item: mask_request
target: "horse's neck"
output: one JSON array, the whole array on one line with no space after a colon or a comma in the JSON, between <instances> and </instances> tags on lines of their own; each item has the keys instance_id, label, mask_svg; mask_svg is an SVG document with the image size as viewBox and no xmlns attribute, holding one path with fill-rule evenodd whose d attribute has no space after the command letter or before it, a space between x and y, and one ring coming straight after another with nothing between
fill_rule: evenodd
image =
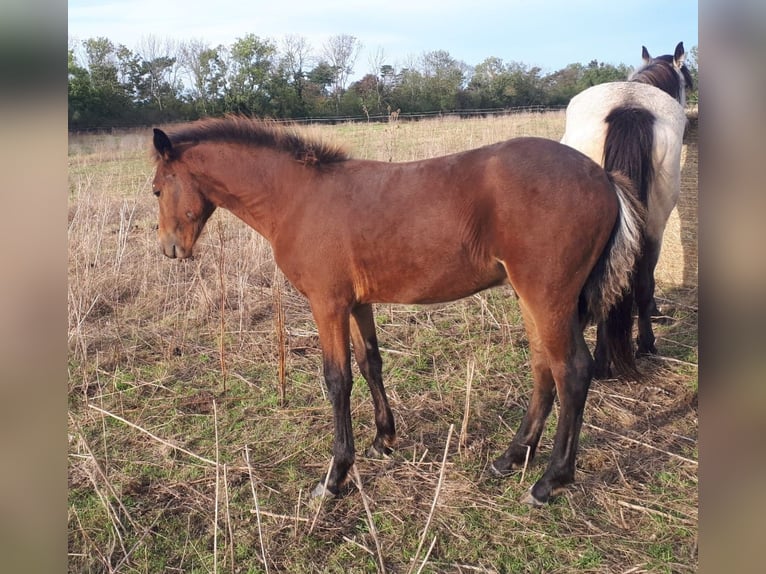
<instances>
[{"instance_id":1,"label":"horse's neck","mask_svg":"<svg viewBox=\"0 0 766 574\"><path fill-rule=\"evenodd\" d=\"M629 81L643 83L656 87L672 97L683 107L685 107L685 83L684 79L674 67L671 71L675 76L677 78L678 84L677 92L675 94L668 86L660 85L654 81L654 76L642 73L643 69L638 71L630 77Z\"/></svg>"},{"instance_id":2,"label":"horse's neck","mask_svg":"<svg viewBox=\"0 0 766 574\"><path fill-rule=\"evenodd\" d=\"M284 159L278 154L269 150L255 152L242 146L226 146L221 153L221 148L209 154L204 172L197 175L206 196L212 203L231 212L271 242L274 233L275 217L282 209L281 205L287 198L279 189L281 177L276 178Z\"/></svg>"}]
</instances>

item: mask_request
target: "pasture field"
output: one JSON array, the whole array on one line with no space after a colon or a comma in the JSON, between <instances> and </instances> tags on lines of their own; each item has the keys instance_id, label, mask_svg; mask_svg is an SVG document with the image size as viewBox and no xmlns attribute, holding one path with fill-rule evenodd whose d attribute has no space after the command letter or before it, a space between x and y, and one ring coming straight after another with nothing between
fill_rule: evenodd
<instances>
[{"instance_id":1,"label":"pasture field","mask_svg":"<svg viewBox=\"0 0 766 574\"><path fill-rule=\"evenodd\" d=\"M317 333L306 302L276 270L268 243L229 213L218 210L208 223L194 260L171 261L160 254L156 234L156 201L151 192L151 130L69 136L69 436L68 559L70 572L395 572L464 573L487 572L689 572L697 570L698 490L696 211L696 132L692 127L686 151L682 200L670 223L658 272L658 300L668 320L655 326L661 357L640 359L641 381L594 380L587 402L574 485L543 509L532 509L517 501L543 472L550 453L557 414L555 405L535 461L521 474L501 480L489 477L488 464L506 448L520 420L531 386L527 344L515 299L507 286L450 304L433 306L375 306L387 390L399 433L398 448L387 461L362 457L375 432L370 394L358 371L351 402L357 448L356 487L339 500L310 500L309 493L328 468L332 438L331 406L325 395ZM307 126L304 130L344 144L356 157L402 161L440 155L524 134L560 139L565 122L562 111L466 119L446 118L409 122Z\"/></svg>"}]
</instances>

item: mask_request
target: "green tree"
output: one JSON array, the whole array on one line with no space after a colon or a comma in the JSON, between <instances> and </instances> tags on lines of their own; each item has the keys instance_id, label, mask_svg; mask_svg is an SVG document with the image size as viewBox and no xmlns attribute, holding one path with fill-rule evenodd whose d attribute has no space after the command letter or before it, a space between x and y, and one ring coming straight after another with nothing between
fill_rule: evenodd
<instances>
[{"instance_id":1,"label":"green tree","mask_svg":"<svg viewBox=\"0 0 766 574\"><path fill-rule=\"evenodd\" d=\"M578 84L579 91L583 91L589 87L603 83L610 82L627 80L630 73L630 68L623 64L616 66L610 64L600 63L596 60L592 60L583 70L583 73Z\"/></svg>"},{"instance_id":2,"label":"green tree","mask_svg":"<svg viewBox=\"0 0 766 574\"><path fill-rule=\"evenodd\" d=\"M392 93L392 108L400 109L404 112L417 112L426 111L426 103L422 96L425 90L423 73L412 67L405 67L399 71L395 79L395 87Z\"/></svg>"},{"instance_id":3,"label":"green tree","mask_svg":"<svg viewBox=\"0 0 766 574\"><path fill-rule=\"evenodd\" d=\"M253 34L249 34L236 40L230 48L230 58L228 82L226 89L226 106L228 111L256 115L269 115L272 110L270 103L271 76L277 51L276 46L268 40L264 40Z\"/></svg>"},{"instance_id":4,"label":"green tree","mask_svg":"<svg viewBox=\"0 0 766 574\"><path fill-rule=\"evenodd\" d=\"M212 48L200 41L192 41L182 45L179 56L180 62L187 75L189 82L190 95L196 109L203 115L217 115L224 113L224 97L226 85L227 69L225 58L225 49L222 45Z\"/></svg>"},{"instance_id":5,"label":"green tree","mask_svg":"<svg viewBox=\"0 0 766 574\"><path fill-rule=\"evenodd\" d=\"M382 100L380 88L380 78L374 74L367 74L360 80L353 83L349 89L356 97L361 108L368 116L378 114L383 111L381 104Z\"/></svg>"},{"instance_id":6,"label":"green tree","mask_svg":"<svg viewBox=\"0 0 766 574\"><path fill-rule=\"evenodd\" d=\"M523 63L513 62L507 65L507 73L510 79L509 84L506 88L504 93L506 106L523 106L542 105L545 101L545 96L540 67L529 67Z\"/></svg>"},{"instance_id":7,"label":"green tree","mask_svg":"<svg viewBox=\"0 0 766 574\"><path fill-rule=\"evenodd\" d=\"M508 107L542 105L546 103L544 78L541 74L541 69L537 67L529 67L522 63L516 62L504 63L500 58L492 57L486 59L474 69L474 73L467 87L470 102L477 107L482 108Z\"/></svg>"},{"instance_id":8,"label":"green tree","mask_svg":"<svg viewBox=\"0 0 766 574\"><path fill-rule=\"evenodd\" d=\"M458 107L458 96L463 88L468 66L450 56L449 52L441 50L424 53L421 59L423 90L422 96L425 105L429 110L439 110L444 111L453 110Z\"/></svg>"},{"instance_id":9,"label":"green tree","mask_svg":"<svg viewBox=\"0 0 766 574\"><path fill-rule=\"evenodd\" d=\"M565 106L580 91L580 84L584 71L584 66L581 64L571 64L551 74L544 79L546 96L546 104L553 106Z\"/></svg>"},{"instance_id":10,"label":"green tree","mask_svg":"<svg viewBox=\"0 0 766 574\"><path fill-rule=\"evenodd\" d=\"M119 80L117 51L112 42L104 37L87 39L83 44L87 59L87 68L90 78L91 88L87 104L88 113L87 118L88 122L110 125L118 125L129 117L133 108L129 93L125 90L125 85Z\"/></svg>"},{"instance_id":11,"label":"green tree","mask_svg":"<svg viewBox=\"0 0 766 574\"><path fill-rule=\"evenodd\" d=\"M698 62L699 53L698 52L698 46L694 45L691 49L689 53L687 54L685 63L692 77L694 85L692 91L687 94L687 102L693 104L697 104L699 100L699 85Z\"/></svg>"},{"instance_id":12,"label":"green tree","mask_svg":"<svg viewBox=\"0 0 766 574\"><path fill-rule=\"evenodd\" d=\"M507 105L507 91L511 83L511 78L501 58L491 57L486 59L476 66L466 90L466 102L472 107L483 109L503 107Z\"/></svg>"},{"instance_id":13,"label":"green tree","mask_svg":"<svg viewBox=\"0 0 766 574\"><path fill-rule=\"evenodd\" d=\"M83 124L88 119L89 107L92 97L92 86L89 73L87 69L77 63L76 57L73 49L68 49L68 120L70 128L77 127Z\"/></svg>"}]
</instances>

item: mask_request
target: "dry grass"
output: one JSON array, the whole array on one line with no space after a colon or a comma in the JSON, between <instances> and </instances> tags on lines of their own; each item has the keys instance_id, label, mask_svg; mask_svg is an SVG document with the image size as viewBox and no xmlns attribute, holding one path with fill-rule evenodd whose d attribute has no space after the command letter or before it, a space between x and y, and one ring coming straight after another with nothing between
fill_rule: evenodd
<instances>
[{"instance_id":1,"label":"dry grass","mask_svg":"<svg viewBox=\"0 0 766 574\"><path fill-rule=\"evenodd\" d=\"M696 270L687 263L697 232L692 209L683 208L684 233L668 236L661 265L660 293L671 322L657 327L660 358L641 360L643 382L599 381L592 386L585 417L575 485L545 509L533 510L516 502L547 464L557 412L553 413L537 458L523 475L501 481L487 477L487 464L504 449L520 419L531 386L523 328L513 297L501 288L448 305L426 307L378 306L377 315L387 389L401 439L390 460L359 459L353 474L359 489L336 501L309 500L310 490L327 469L332 435L331 409L324 395L318 337L306 303L277 273L268 244L228 213L216 212L201 240L200 255L193 261L168 261L157 249L155 203L150 191L149 130L111 135L70 138L69 279L69 567L71 572L650 572L693 572L697 565L697 337ZM346 144L355 156L398 161L439 155L520 135L538 135L558 139L563 131L563 112L461 120L453 119L305 128ZM375 434L367 387L359 379L352 396L355 435L360 453Z\"/></svg>"}]
</instances>

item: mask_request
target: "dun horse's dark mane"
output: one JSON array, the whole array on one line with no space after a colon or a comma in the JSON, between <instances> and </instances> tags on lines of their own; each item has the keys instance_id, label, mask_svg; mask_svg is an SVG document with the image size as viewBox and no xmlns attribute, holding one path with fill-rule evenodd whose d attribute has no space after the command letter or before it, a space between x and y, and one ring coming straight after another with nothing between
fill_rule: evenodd
<instances>
[{"instance_id":1,"label":"dun horse's dark mane","mask_svg":"<svg viewBox=\"0 0 766 574\"><path fill-rule=\"evenodd\" d=\"M652 85L664 91L677 100L679 100L681 95L681 89L693 89L693 81L690 74L685 66L680 67L686 85L682 86L678 75L673 64L673 57L669 55L664 55L656 58L635 72L629 81L644 83Z\"/></svg>"},{"instance_id":2,"label":"dun horse's dark mane","mask_svg":"<svg viewBox=\"0 0 766 574\"><path fill-rule=\"evenodd\" d=\"M290 154L297 160L310 165L320 165L341 162L349 159L348 153L338 145L323 142L304 136L287 126L280 125L273 121L255 119L234 115L230 115L223 118L214 118L204 119L168 132L168 136L174 145L209 141L239 143L247 145L269 147Z\"/></svg>"}]
</instances>

